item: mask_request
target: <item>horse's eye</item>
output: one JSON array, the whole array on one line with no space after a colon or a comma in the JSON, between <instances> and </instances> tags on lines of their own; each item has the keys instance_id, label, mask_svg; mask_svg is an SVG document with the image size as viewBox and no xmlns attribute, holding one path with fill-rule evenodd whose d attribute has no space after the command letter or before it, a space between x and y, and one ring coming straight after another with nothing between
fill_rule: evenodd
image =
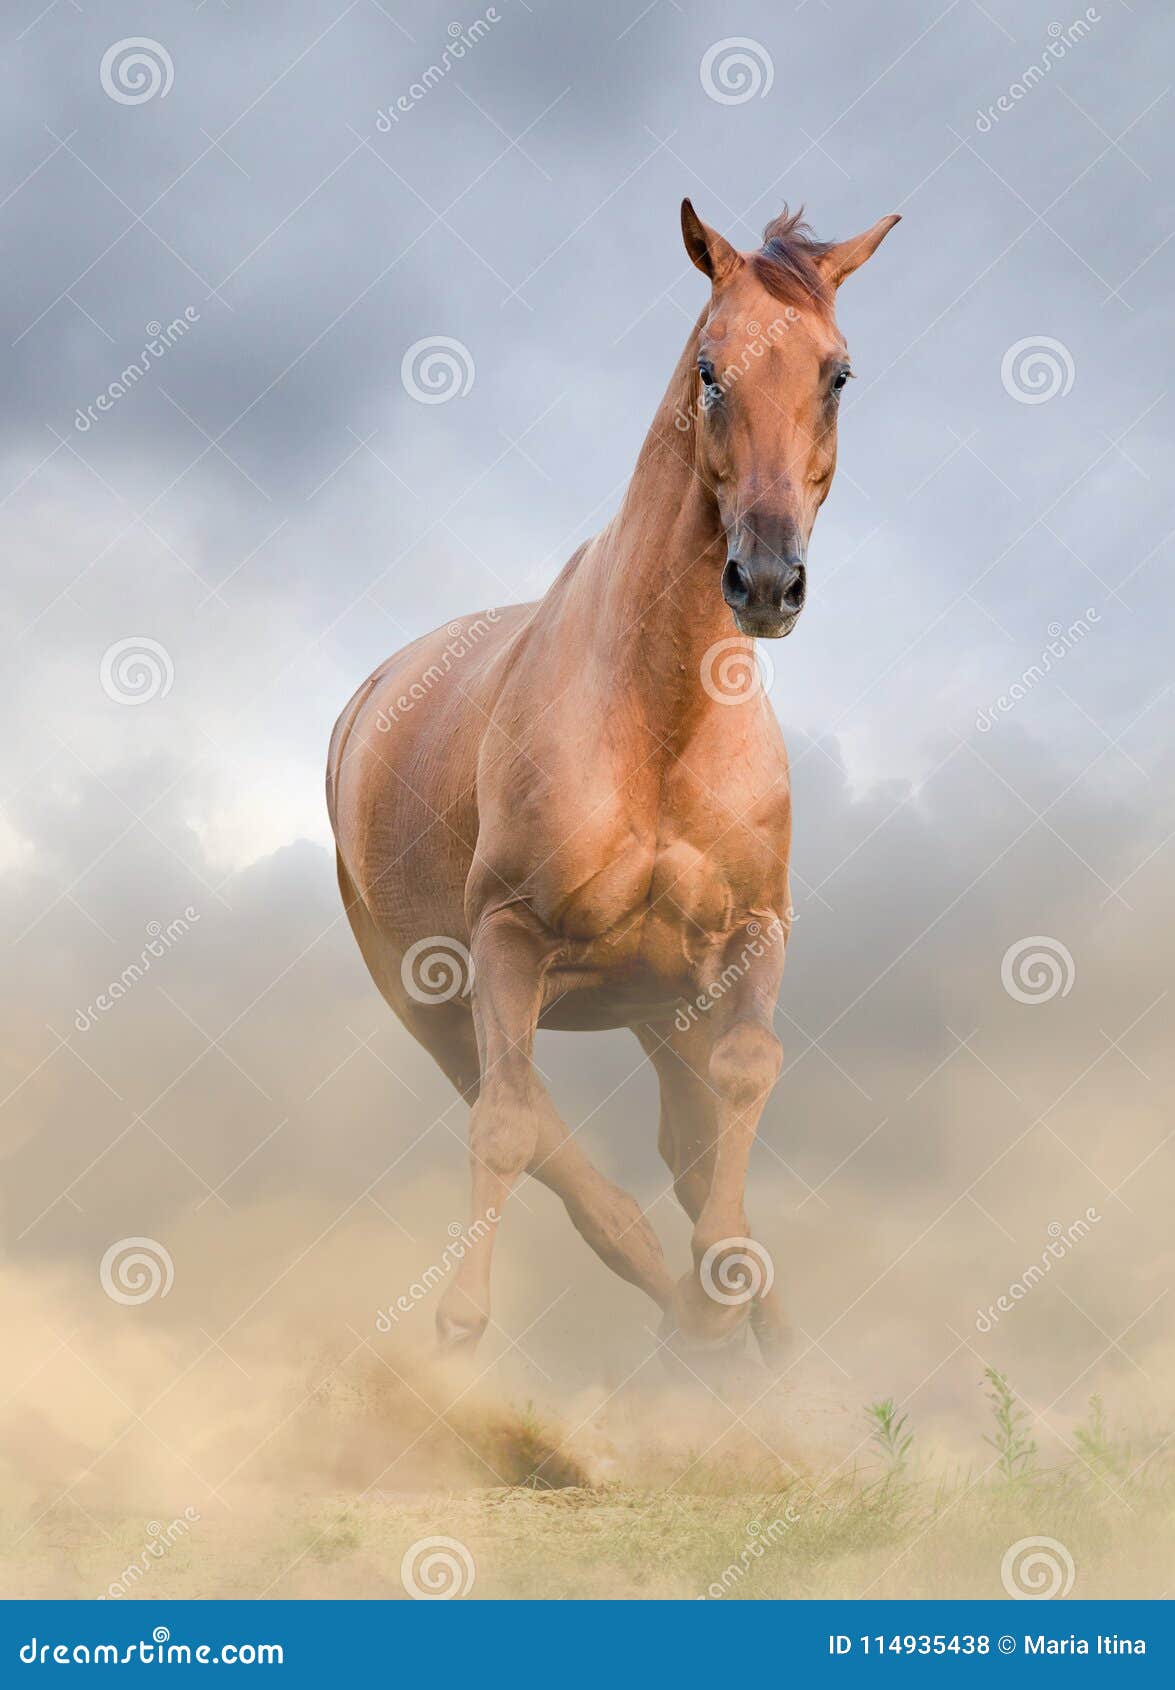
<instances>
[{"instance_id":1,"label":"horse's eye","mask_svg":"<svg viewBox=\"0 0 1175 1690\"><path fill-rule=\"evenodd\" d=\"M698 362L699 375L705 387L712 390L717 390L720 384L712 363L708 360L703 359Z\"/></svg>"},{"instance_id":2,"label":"horse's eye","mask_svg":"<svg viewBox=\"0 0 1175 1690\"><path fill-rule=\"evenodd\" d=\"M839 370L834 378L832 386L834 391L839 393L845 386L852 372L846 369Z\"/></svg>"}]
</instances>

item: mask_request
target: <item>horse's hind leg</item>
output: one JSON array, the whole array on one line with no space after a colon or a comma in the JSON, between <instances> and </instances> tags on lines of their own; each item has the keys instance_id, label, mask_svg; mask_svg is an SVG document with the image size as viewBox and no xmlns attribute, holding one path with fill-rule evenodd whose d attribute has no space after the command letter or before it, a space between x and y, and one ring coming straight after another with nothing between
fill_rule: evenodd
<instances>
[{"instance_id":1,"label":"horse's hind leg","mask_svg":"<svg viewBox=\"0 0 1175 1690\"><path fill-rule=\"evenodd\" d=\"M438 1311L438 1332L447 1348L471 1348L483 1332L490 1314L490 1274L497 1221L520 1174L527 1170L560 1195L581 1235L612 1269L648 1293L663 1310L672 1302L675 1287L654 1232L634 1200L607 1181L587 1161L562 1122L533 1065L533 1043L542 1001L545 954L541 939L523 921L504 912L482 923L475 937L473 1002L481 1064L481 1088L469 1121L474 1223L486 1221L460 1263Z\"/></svg>"},{"instance_id":2,"label":"horse's hind leg","mask_svg":"<svg viewBox=\"0 0 1175 1690\"><path fill-rule=\"evenodd\" d=\"M474 1103L479 1087L479 1059L472 1015L468 1001L459 995L461 962L458 952L438 951L440 959L451 962L458 973L448 983L454 993L431 1001L409 991L403 967L403 954L376 925L339 855L337 859L338 880L346 914L359 947L374 982L403 1025L438 1064L465 1102Z\"/></svg>"}]
</instances>

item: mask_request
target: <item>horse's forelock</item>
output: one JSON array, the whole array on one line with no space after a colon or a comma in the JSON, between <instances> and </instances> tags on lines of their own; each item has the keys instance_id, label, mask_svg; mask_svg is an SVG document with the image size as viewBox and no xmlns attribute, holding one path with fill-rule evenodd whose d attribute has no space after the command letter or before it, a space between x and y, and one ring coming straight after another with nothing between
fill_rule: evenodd
<instances>
[{"instance_id":1,"label":"horse's forelock","mask_svg":"<svg viewBox=\"0 0 1175 1690\"><path fill-rule=\"evenodd\" d=\"M821 270L819 261L835 244L817 240L808 224L803 220L803 207L793 213L785 206L781 214L765 226L763 247L753 255L751 262L756 275L768 292L785 303L830 307L834 292Z\"/></svg>"}]
</instances>

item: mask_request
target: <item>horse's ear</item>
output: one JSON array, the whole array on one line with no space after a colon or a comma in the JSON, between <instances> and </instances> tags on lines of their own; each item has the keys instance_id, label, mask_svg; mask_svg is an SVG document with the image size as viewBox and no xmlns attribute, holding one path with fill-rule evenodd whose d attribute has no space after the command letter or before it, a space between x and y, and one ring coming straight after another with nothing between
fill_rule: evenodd
<instances>
[{"instance_id":1,"label":"horse's ear","mask_svg":"<svg viewBox=\"0 0 1175 1690\"><path fill-rule=\"evenodd\" d=\"M681 222L685 248L693 264L716 284L726 278L741 262L740 256L725 238L709 227L698 217L689 198L684 198L681 207Z\"/></svg>"},{"instance_id":2,"label":"horse's ear","mask_svg":"<svg viewBox=\"0 0 1175 1690\"><path fill-rule=\"evenodd\" d=\"M844 279L871 257L887 234L901 219L900 214L891 214L882 218L868 230L854 238L831 245L819 261L819 267L826 280L834 287L838 287Z\"/></svg>"}]
</instances>

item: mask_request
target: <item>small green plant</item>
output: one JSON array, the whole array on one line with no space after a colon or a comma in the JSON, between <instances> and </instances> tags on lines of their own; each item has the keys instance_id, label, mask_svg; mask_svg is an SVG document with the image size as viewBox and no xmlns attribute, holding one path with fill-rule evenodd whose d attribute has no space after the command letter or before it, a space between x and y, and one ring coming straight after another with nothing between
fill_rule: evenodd
<instances>
[{"instance_id":1,"label":"small green plant","mask_svg":"<svg viewBox=\"0 0 1175 1690\"><path fill-rule=\"evenodd\" d=\"M907 1430L908 1416L904 1413L899 1415L893 1399L889 1398L867 1406L864 1412L871 1427L870 1440L882 1459L885 1469L885 1483L903 1478L907 1469L909 1452L913 1442L913 1433Z\"/></svg>"},{"instance_id":2,"label":"small green plant","mask_svg":"<svg viewBox=\"0 0 1175 1690\"><path fill-rule=\"evenodd\" d=\"M1110 1445L1104 1403L1100 1394L1096 1393L1089 1398L1088 1411L1088 1420L1074 1429L1074 1439L1083 1458L1093 1467L1106 1463L1110 1454Z\"/></svg>"},{"instance_id":3,"label":"small green plant","mask_svg":"<svg viewBox=\"0 0 1175 1690\"><path fill-rule=\"evenodd\" d=\"M985 1440L997 1453L997 1471L1006 1482L1012 1484L1032 1476L1038 1447L1029 1434L1031 1420L1027 1410L1019 1404L1005 1377L994 1367L988 1366L984 1375L989 1387L988 1396L995 1422L995 1435L985 1435Z\"/></svg>"},{"instance_id":4,"label":"small green plant","mask_svg":"<svg viewBox=\"0 0 1175 1690\"><path fill-rule=\"evenodd\" d=\"M1115 1474L1126 1470L1129 1451L1114 1443L1110 1433L1104 1402L1100 1394L1095 1393L1089 1399L1087 1420L1075 1428L1074 1437L1078 1452L1086 1467L1095 1475Z\"/></svg>"}]
</instances>

